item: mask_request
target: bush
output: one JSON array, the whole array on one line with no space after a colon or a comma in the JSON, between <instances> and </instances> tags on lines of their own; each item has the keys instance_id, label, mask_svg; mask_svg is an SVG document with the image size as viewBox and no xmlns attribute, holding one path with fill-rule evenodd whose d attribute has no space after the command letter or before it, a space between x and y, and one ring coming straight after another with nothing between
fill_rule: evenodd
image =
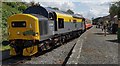
<instances>
[{"instance_id":1,"label":"bush","mask_svg":"<svg viewBox=\"0 0 120 66\"><path fill-rule=\"evenodd\" d=\"M0 14L2 12L2 8L0 8Z\"/></svg>"},{"instance_id":2,"label":"bush","mask_svg":"<svg viewBox=\"0 0 120 66\"><path fill-rule=\"evenodd\" d=\"M23 6L19 6L18 9L18 10L23 11L27 8L26 6L22 5Z\"/></svg>"},{"instance_id":3,"label":"bush","mask_svg":"<svg viewBox=\"0 0 120 66\"><path fill-rule=\"evenodd\" d=\"M6 2L4 3L12 7L13 8L15 8L17 6L16 2Z\"/></svg>"}]
</instances>

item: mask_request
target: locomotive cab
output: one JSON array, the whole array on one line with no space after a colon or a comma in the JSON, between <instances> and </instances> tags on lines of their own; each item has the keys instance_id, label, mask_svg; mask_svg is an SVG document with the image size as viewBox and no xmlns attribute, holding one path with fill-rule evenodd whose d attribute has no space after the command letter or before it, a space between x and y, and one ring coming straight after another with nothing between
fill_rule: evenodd
<instances>
[{"instance_id":1,"label":"locomotive cab","mask_svg":"<svg viewBox=\"0 0 120 66\"><path fill-rule=\"evenodd\" d=\"M11 49L10 50L10 55L14 55L21 54L27 56L32 55L30 54L35 54L37 51L37 46L34 45L35 43L33 42L40 39L40 38L39 34L40 35L38 27L38 19L35 17L29 14L17 14L15 15L14 15L8 18L8 36L9 34L8 38L10 45ZM34 46L32 46L33 44Z\"/></svg>"}]
</instances>

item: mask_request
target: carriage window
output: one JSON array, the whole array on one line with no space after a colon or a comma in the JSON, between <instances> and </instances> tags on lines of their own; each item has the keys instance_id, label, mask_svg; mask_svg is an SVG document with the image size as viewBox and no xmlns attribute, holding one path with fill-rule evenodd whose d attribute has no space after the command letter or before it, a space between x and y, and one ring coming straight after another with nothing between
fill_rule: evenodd
<instances>
[{"instance_id":1,"label":"carriage window","mask_svg":"<svg viewBox=\"0 0 120 66\"><path fill-rule=\"evenodd\" d=\"M60 18L58 18L58 28L64 28L64 19Z\"/></svg>"},{"instance_id":2,"label":"carriage window","mask_svg":"<svg viewBox=\"0 0 120 66\"><path fill-rule=\"evenodd\" d=\"M26 22L24 21L14 21L11 23L12 27L26 27Z\"/></svg>"}]
</instances>

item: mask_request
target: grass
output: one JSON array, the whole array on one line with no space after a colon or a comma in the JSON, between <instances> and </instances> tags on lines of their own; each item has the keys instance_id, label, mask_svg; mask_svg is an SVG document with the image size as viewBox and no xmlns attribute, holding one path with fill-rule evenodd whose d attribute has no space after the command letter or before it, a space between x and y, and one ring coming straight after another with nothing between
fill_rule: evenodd
<instances>
[{"instance_id":1,"label":"grass","mask_svg":"<svg viewBox=\"0 0 120 66\"><path fill-rule=\"evenodd\" d=\"M8 45L8 46L4 46L2 45L2 41L4 41L4 40L9 40L7 38L8 37L8 34L7 34L8 32L7 32L7 20L9 16L13 15L13 14L22 13L22 11L18 10L18 7L22 5L23 6L23 5L25 6L28 7L28 5L24 3L21 2L13 2L11 3L11 2L5 2L4 3L2 2L2 5L1 5L1 3L0 3L0 28L3 28L0 30L0 51L7 50L7 49L10 49L10 46ZM1 7L1 6L3 6ZM9 5L8 4L9 4ZM11 5L10 5L11 4ZM13 7L14 6L14 7ZM2 13L2 14L1 13ZM2 33L2 34L1 34Z\"/></svg>"},{"instance_id":2,"label":"grass","mask_svg":"<svg viewBox=\"0 0 120 66\"><path fill-rule=\"evenodd\" d=\"M8 4L2 3L2 8L0 8L0 13L2 13L2 18L0 16L0 19L2 19L2 23L1 21L0 24L0 28L2 28L0 32L3 34L0 34L1 35L2 35L0 38L0 40L2 40L0 43L1 43L0 50L1 51L3 51L11 48L10 47L8 44L8 46L4 46L2 45L2 41L7 40L7 36L8 38L7 33L7 21L8 17L14 14L20 13L22 12L15 8L11 8L13 7L6 5Z\"/></svg>"},{"instance_id":3,"label":"grass","mask_svg":"<svg viewBox=\"0 0 120 66\"><path fill-rule=\"evenodd\" d=\"M2 46L0 49L0 51L2 51L10 49L10 48L9 44L8 46Z\"/></svg>"},{"instance_id":4,"label":"grass","mask_svg":"<svg viewBox=\"0 0 120 66\"><path fill-rule=\"evenodd\" d=\"M8 35L7 34L7 21L8 17L14 14L20 13L22 13L15 8L11 8L13 7L7 5L3 3L2 4L2 26L1 24L2 30L2 34L4 38L3 39L3 40L7 40L4 36Z\"/></svg>"}]
</instances>

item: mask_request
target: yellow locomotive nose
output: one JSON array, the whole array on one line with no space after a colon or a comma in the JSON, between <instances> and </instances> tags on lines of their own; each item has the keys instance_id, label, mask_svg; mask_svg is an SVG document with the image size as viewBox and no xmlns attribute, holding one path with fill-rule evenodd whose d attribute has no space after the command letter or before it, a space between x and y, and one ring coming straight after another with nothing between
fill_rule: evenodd
<instances>
[{"instance_id":1,"label":"yellow locomotive nose","mask_svg":"<svg viewBox=\"0 0 120 66\"><path fill-rule=\"evenodd\" d=\"M9 36L9 40L20 39L29 40L33 40L34 39L39 40L40 38L40 37L35 35L39 34L39 29L37 28L38 26L38 18L35 17L29 14L17 14L12 16L8 19L8 23L9 27L8 30Z\"/></svg>"},{"instance_id":2,"label":"yellow locomotive nose","mask_svg":"<svg viewBox=\"0 0 120 66\"><path fill-rule=\"evenodd\" d=\"M16 55L20 53L24 55L25 56L29 56L35 54L37 51L37 46L33 46L34 42L32 41L36 40L40 40L40 36L38 25L39 25L38 22L39 22L37 17L33 16L29 14L18 14L14 15L8 18L8 27L9 25L8 29L8 33L9 33L8 39L10 42L11 49L10 50L10 55ZM32 48L33 50L30 49Z\"/></svg>"}]
</instances>

